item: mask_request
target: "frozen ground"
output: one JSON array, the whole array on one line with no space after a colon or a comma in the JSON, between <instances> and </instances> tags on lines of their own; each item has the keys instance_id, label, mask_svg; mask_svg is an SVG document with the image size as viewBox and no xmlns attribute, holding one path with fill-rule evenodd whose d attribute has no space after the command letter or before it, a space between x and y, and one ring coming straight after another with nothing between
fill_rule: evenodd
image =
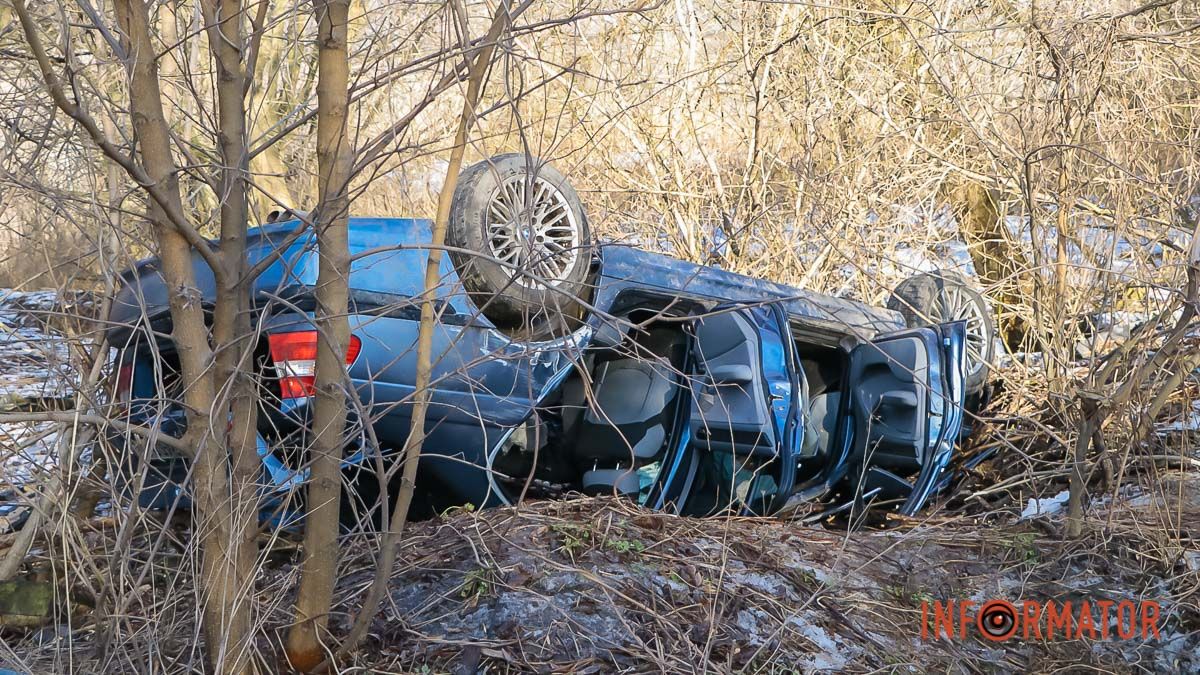
<instances>
[{"instance_id":1,"label":"frozen ground","mask_svg":"<svg viewBox=\"0 0 1200 675\"><path fill-rule=\"evenodd\" d=\"M53 315L57 307L57 294L52 291L25 293L0 288L0 389L0 408L18 407L31 400L65 398L72 394L75 380L67 342L60 336L44 328L42 319Z\"/></svg>"},{"instance_id":2,"label":"frozen ground","mask_svg":"<svg viewBox=\"0 0 1200 675\"><path fill-rule=\"evenodd\" d=\"M56 291L21 292L0 288L0 412L43 408L73 396L78 381L77 370L73 367L67 339L46 325L65 311L73 311L74 307L65 307ZM0 423L0 502L11 500L19 490L45 470L55 465L55 425L48 423Z\"/></svg>"}]
</instances>

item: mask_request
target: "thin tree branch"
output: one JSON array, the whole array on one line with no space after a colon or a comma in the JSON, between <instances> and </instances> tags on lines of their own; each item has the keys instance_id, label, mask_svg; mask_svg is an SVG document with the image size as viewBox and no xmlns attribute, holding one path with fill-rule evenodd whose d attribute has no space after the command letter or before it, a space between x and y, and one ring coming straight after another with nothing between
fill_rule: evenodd
<instances>
[{"instance_id":1,"label":"thin tree branch","mask_svg":"<svg viewBox=\"0 0 1200 675\"><path fill-rule=\"evenodd\" d=\"M37 29L24 0L12 0L12 6L20 21L28 44L38 65L46 87L57 107L80 124L105 155L122 167L134 181L147 191L167 216L171 225L201 256L211 268L215 279L219 284L224 282L226 277L225 269L209 244L189 222L186 217L168 196L162 186L150 178L143 168L122 152L107 138L93 118L78 105L67 98L60 79L54 71Z\"/></svg>"},{"instance_id":2,"label":"thin tree branch","mask_svg":"<svg viewBox=\"0 0 1200 675\"><path fill-rule=\"evenodd\" d=\"M475 109L484 87L484 80L491 63L495 45L505 27L510 26L513 18L507 2L502 1L497 7L487 34L470 67L467 88L444 183L439 196L438 208L425 273L417 347L417 371L414 385L415 393L409 435L405 443L403 471L399 493L380 545L375 574L361 608L346 638L335 654L337 659L354 649L365 636L377 609L385 594L413 495L417 467L425 435L424 423L430 400L429 384L432 372L432 337L437 318L434 290L440 281L440 262L453 196L466 147L467 136L475 120ZM452 0L459 12L464 12L459 0ZM521 5L520 10L530 5L528 1Z\"/></svg>"},{"instance_id":3,"label":"thin tree branch","mask_svg":"<svg viewBox=\"0 0 1200 675\"><path fill-rule=\"evenodd\" d=\"M75 423L89 424L98 427L112 427L120 431L132 433L152 440L180 451L189 456L194 453L194 449L183 441L166 435L159 429L149 428L96 414L79 411L43 411L24 413L0 413L0 423L42 422Z\"/></svg>"}]
</instances>

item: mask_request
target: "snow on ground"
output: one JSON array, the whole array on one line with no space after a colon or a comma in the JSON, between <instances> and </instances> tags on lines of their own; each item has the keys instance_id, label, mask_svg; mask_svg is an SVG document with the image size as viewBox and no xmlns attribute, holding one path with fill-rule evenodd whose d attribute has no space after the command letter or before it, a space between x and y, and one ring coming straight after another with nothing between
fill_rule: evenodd
<instances>
[{"instance_id":1,"label":"snow on ground","mask_svg":"<svg viewBox=\"0 0 1200 675\"><path fill-rule=\"evenodd\" d=\"M1156 430L1160 436L1164 436L1186 432L1193 432L1200 431L1200 400L1191 402L1190 408L1176 421L1158 424Z\"/></svg>"},{"instance_id":2,"label":"snow on ground","mask_svg":"<svg viewBox=\"0 0 1200 675\"><path fill-rule=\"evenodd\" d=\"M389 598L372 623L372 643L359 667L407 671L419 664L451 672L473 645L483 648L487 670L502 663L549 672L591 666L587 672L677 670L713 661L730 670L765 672L1042 672L1083 669L1126 672L1121 664L1140 663L1144 672L1195 672L1200 636L1187 630L1186 609L1171 601L1171 580L1148 578L1144 563L1124 564L1123 547L1144 545L1132 536L1103 538L1099 554L1078 556L1078 545L1022 521L981 526L969 519L946 519L884 531L839 532L762 519L687 519L647 512L625 502L597 499L533 503L520 508L456 514L412 525L401 545ZM991 642L964 631L956 641L927 637L929 603L970 600L977 608L990 599L1074 602L1101 598L1120 600L1162 599L1161 639L1124 640L1081 637ZM364 567L349 563L336 595L352 610L372 575L369 553ZM1126 531L1144 531L1158 521L1154 511L1128 511L1123 504L1116 521ZM351 611L336 611L330 623L345 631ZM1065 512L1046 516L1060 527Z\"/></svg>"},{"instance_id":3,"label":"snow on ground","mask_svg":"<svg viewBox=\"0 0 1200 675\"><path fill-rule=\"evenodd\" d=\"M69 397L73 392L74 372L71 366L70 350L65 339L43 327L37 317L50 315L58 306L57 295L53 290L28 293L0 289L0 384L0 410L33 399L53 399Z\"/></svg>"},{"instance_id":4,"label":"snow on ground","mask_svg":"<svg viewBox=\"0 0 1200 675\"><path fill-rule=\"evenodd\" d=\"M1069 498L1069 491L1064 490L1053 497L1041 499L1037 498L1030 498L1028 504L1021 514L1021 520L1043 515L1051 515L1060 511L1065 507Z\"/></svg>"},{"instance_id":5,"label":"snow on ground","mask_svg":"<svg viewBox=\"0 0 1200 675\"><path fill-rule=\"evenodd\" d=\"M63 309L59 294L54 291L21 292L0 288L0 411L35 408L52 401L72 397L78 380L77 371L72 365L70 350L65 338L44 325L45 318ZM0 423L0 503L13 499L20 489L56 463L56 425L51 423L22 423Z\"/></svg>"},{"instance_id":6,"label":"snow on ground","mask_svg":"<svg viewBox=\"0 0 1200 675\"><path fill-rule=\"evenodd\" d=\"M57 425L53 423L0 423L0 492L21 487L40 477L48 469L56 465Z\"/></svg>"}]
</instances>

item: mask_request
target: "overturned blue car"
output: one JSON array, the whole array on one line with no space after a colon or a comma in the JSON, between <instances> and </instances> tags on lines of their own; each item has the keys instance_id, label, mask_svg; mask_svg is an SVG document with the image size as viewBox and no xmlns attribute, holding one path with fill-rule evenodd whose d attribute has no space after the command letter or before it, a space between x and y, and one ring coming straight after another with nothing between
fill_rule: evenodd
<instances>
[{"instance_id":1,"label":"overturned blue car","mask_svg":"<svg viewBox=\"0 0 1200 675\"><path fill-rule=\"evenodd\" d=\"M465 170L456 189L437 301L432 395L412 514L416 518L466 504L483 507L575 493L620 495L655 509L690 515L775 513L811 501L835 510L858 503L914 514L944 482L948 463L974 412L988 398L987 367L994 341L990 312L982 297L954 273L928 273L909 278L896 289L886 309L868 306L620 245L594 243L580 199L560 172L530 156L504 154ZM383 490L396 490L394 466L409 432L416 368L416 341L431 221L405 218L350 218L352 343L346 356L347 384L354 394L343 465L348 487L343 512L350 519L370 514ZM307 476L305 453L317 336L313 321L318 256L314 235L300 220L283 213L249 235L251 263L263 262L253 290L263 391L258 429L265 504L286 504ZM152 259L126 274L109 316L109 343L120 349L113 385L133 420L178 438L184 430L165 285ZM139 475L139 498L145 506L187 505L187 460L164 446L127 452ZM196 275L207 298L215 294L211 273L197 256Z\"/></svg>"}]
</instances>

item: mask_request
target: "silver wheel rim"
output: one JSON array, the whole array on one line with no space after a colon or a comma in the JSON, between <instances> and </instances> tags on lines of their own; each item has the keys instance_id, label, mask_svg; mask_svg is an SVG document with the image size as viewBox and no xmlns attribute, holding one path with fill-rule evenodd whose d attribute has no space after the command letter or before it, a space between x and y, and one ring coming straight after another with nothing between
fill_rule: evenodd
<instances>
[{"instance_id":1,"label":"silver wheel rim","mask_svg":"<svg viewBox=\"0 0 1200 675\"><path fill-rule=\"evenodd\" d=\"M973 376L982 370L986 365L990 337L987 333L984 309L960 286L948 283L943 285L942 299L944 315L943 320L947 322L966 321L966 342L965 347L966 355L967 377Z\"/></svg>"},{"instance_id":2,"label":"silver wheel rim","mask_svg":"<svg viewBox=\"0 0 1200 675\"><path fill-rule=\"evenodd\" d=\"M519 285L531 288L548 284L557 285L567 280L577 260L580 243L579 229L576 215L560 190L544 178L518 174L505 179L490 198L486 213L486 232L491 254L499 262L506 275Z\"/></svg>"}]
</instances>

